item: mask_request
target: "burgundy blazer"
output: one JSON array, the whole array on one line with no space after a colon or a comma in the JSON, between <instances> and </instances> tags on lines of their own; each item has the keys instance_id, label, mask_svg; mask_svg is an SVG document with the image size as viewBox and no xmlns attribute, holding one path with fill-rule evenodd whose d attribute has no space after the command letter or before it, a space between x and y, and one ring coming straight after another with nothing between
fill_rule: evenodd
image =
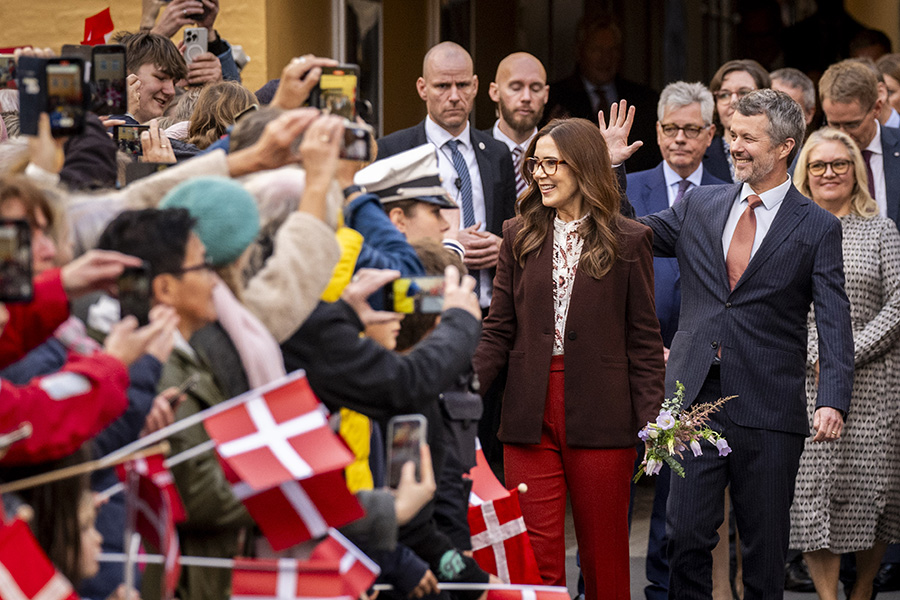
<instances>
[{"instance_id":1,"label":"burgundy blazer","mask_svg":"<svg viewBox=\"0 0 900 600\"><path fill-rule=\"evenodd\" d=\"M647 422L656 418L663 399L665 370L662 341L655 309L651 229L622 217L619 222L620 255L610 272L598 281L579 269L575 276L565 330L565 398L566 442L570 447L621 448L636 445L638 430ZM520 216L505 222L491 305L473 362L483 391L489 389L498 372L508 363L508 377L503 399L498 437L502 443L535 444L540 442L554 336L554 305L552 291L552 230L539 251L526 257L524 269L515 259L511 248L522 223Z\"/></svg>"}]
</instances>

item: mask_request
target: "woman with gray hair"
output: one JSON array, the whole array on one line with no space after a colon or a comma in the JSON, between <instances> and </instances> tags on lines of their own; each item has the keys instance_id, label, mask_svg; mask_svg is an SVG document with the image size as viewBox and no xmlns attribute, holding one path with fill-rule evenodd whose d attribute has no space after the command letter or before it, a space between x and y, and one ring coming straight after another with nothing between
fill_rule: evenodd
<instances>
[{"instance_id":1,"label":"woman with gray hair","mask_svg":"<svg viewBox=\"0 0 900 600\"><path fill-rule=\"evenodd\" d=\"M795 187L842 221L845 287L850 303L855 351L855 372L851 407L840 439L832 444L814 444L808 438L801 458L791 516L790 547L802 550L819 597L825 600L837 600L840 554L855 552L857 575L850 600L868 600L887 544L900 539L900 451L894 431L898 423L898 391L900 387L900 263L900 234L891 220L879 216L876 203L868 192L866 168L860 151L851 138L839 130L826 128L813 133L801 152L794 177ZM807 391L810 420L815 406L818 380L818 347L815 320L811 312L809 319Z\"/></svg>"}]
</instances>

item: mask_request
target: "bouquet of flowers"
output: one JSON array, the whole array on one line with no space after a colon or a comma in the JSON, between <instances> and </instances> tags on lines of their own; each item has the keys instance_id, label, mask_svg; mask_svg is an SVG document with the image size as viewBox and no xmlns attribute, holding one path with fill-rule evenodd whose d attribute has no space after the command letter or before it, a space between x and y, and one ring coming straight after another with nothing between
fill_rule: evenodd
<instances>
[{"instance_id":1,"label":"bouquet of flowers","mask_svg":"<svg viewBox=\"0 0 900 600\"><path fill-rule=\"evenodd\" d=\"M683 452L689 447L695 456L702 454L700 440L705 439L716 447L720 456L725 456L732 451L725 438L707 425L710 416L721 408L732 396L721 398L714 402L697 405L682 413L684 397L684 385L676 381L676 390L673 398L665 400L656 422L648 422L639 433L639 437L647 446L644 459L634 478L636 483L643 474L652 475L658 474L664 463L669 465L673 472L682 477L686 476L684 468L676 458L683 459Z\"/></svg>"}]
</instances>

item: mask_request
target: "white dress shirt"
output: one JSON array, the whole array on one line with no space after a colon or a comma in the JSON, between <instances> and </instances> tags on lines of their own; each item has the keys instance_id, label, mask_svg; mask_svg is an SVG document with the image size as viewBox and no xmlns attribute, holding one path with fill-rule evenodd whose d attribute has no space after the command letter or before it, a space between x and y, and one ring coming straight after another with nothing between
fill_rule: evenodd
<instances>
[{"instance_id":1,"label":"white dress shirt","mask_svg":"<svg viewBox=\"0 0 900 600\"><path fill-rule=\"evenodd\" d=\"M875 191L875 198L879 211L880 216L887 217L886 186L885 180L883 151L881 139L881 131L882 125L878 124L876 133L870 143L865 149L872 152L870 159L870 166L873 178Z\"/></svg>"},{"instance_id":2,"label":"white dress shirt","mask_svg":"<svg viewBox=\"0 0 900 600\"><path fill-rule=\"evenodd\" d=\"M771 226L787 192L791 186L791 180L789 176L784 183L758 195L763 202L754 212L757 224L755 236L751 252L751 259L755 254ZM747 197L755 193L748 183L744 183L740 193L734 202L725 225L722 238L723 253L727 258L727 253L739 219L748 204Z\"/></svg>"},{"instance_id":3,"label":"white dress shirt","mask_svg":"<svg viewBox=\"0 0 900 600\"><path fill-rule=\"evenodd\" d=\"M663 160L663 168L668 197L668 205L671 207L674 203L682 177L677 173ZM685 191L686 192L695 187L700 187L703 174L703 167L702 162L695 171L686 178L691 184Z\"/></svg>"},{"instance_id":4,"label":"white dress shirt","mask_svg":"<svg viewBox=\"0 0 900 600\"><path fill-rule=\"evenodd\" d=\"M466 163L472 184L472 198L475 220L480 224L478 231L486 231L486 210L483 185L470 132L471 125L467 122L464 131L458 136L453 136L427 116L425 120L426 139L438 149L438 166L443 188L447 191L457 204L462 208L461 192L457 185L458 175L452 161L452 153L446 142L455 139L459 141L458 148ZM485 308L490 305L492 282L489 269L485 269L480 272L480 305ZM465 228L462 217L460 219L460 230Z\"/></svg>"}]
</instances>

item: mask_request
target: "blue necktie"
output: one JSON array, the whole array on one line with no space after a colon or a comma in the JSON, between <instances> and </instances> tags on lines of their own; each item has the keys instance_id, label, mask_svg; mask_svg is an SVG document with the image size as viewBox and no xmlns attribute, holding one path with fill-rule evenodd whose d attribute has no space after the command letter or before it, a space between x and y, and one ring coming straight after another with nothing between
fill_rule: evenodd
<instances>
[{"instance_id":1,"label":"blue necktie","mask_svg":"<svg viewBox=\"0 0 900 600\"><path fill-rule=\"evenodd\" d=\"M463 218L463 227L468 228L476 223L473 201L472 184L469 172L464 158L457 147L461 142L458 140L452 139L445 143L450 148L452 161L455 169L458 175L458 188L460 192L461 207ZM476 283L474 290L480 301L480 271L475 270L470 273L475 279Z\"/></svg>"},{"instance_id":2,"label":"blue necktie","mask_svg":"<svg viewBox=\"0 0 900 600\"><path fill-rule=\"evenodd\" d=\"M678 203L681 200L691 184L691 182L685 179L678 182L678 189L675 197L673 203L673 205Z\"/></svg>"},{"instance_id":3,"label":"blue necktie","mask_svg":"<svg viewBox=\"0 0 900 600\"><path fill-rule=\"evenodd\" d=\"M445 143L450 148L453 165L458 175L458 188L460 191L461 207L463 218L463 224L464 228L468 228L476 223L473 203L472 184L469 172L464 158L458 148L459 140L452 139Z\"/></svg>"}]
</instances>

